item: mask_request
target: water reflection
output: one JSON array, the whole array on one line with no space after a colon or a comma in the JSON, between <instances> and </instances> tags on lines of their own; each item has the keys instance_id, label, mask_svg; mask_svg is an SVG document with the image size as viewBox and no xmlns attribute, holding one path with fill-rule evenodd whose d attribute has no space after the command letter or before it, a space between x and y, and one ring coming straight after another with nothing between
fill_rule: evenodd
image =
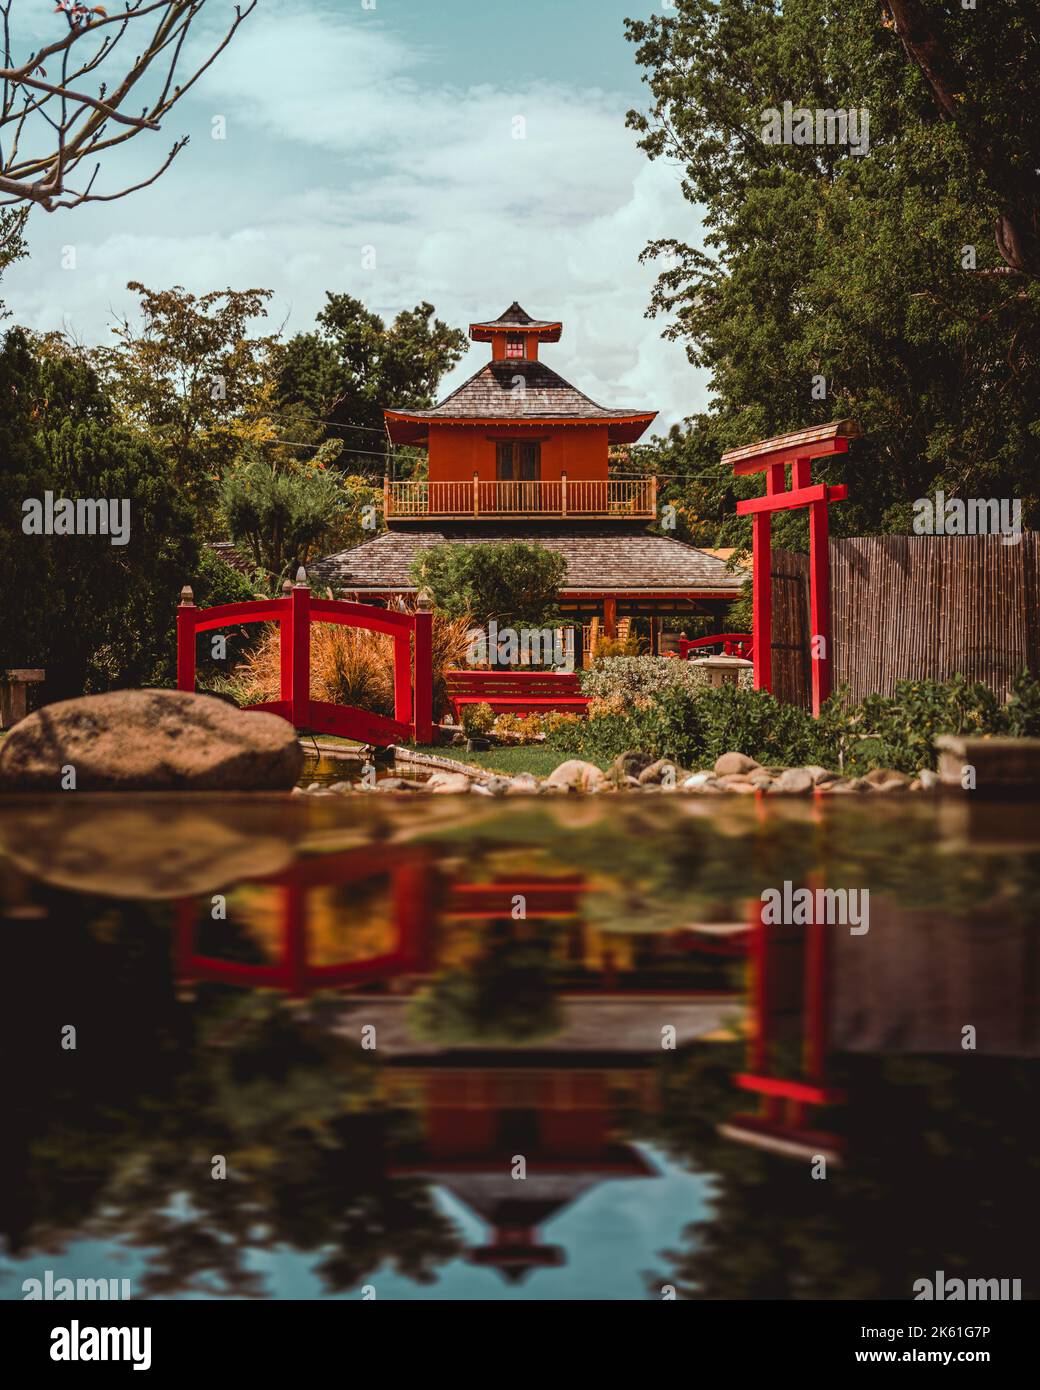
<instances>
[{"instance_id":1,"label":"water reflection","mask_svg":"<svg viewBox=\"0 0 1040 1390\"><path fill-rule=\"evenodd\" d=\"M710 804L661 798L627 802L510 802L184 798L82 798L1 805L6 1131L0 1187L0 1294L17 1298L22 1278L90 1256L95 1276L133 1271L136 1295L341 1293L372 1283L381 1295L656 1297L667 1283L687 1297L910 1297L914 1279L931 1275L1022 1278L1026 1297L1038 1288L1029 1213L1038 1176L1035 1144L1040 844L1019 808ZM784 881L870 887L870 929L762 925L759 892ZM61 1048L61 1028L76 1027L76 1050ZM829 1160L825 1180L809 1176L819 1155ZM226 1158L227 1178L213 1179L215 1156Z\"/></svg>"}]
</instances>

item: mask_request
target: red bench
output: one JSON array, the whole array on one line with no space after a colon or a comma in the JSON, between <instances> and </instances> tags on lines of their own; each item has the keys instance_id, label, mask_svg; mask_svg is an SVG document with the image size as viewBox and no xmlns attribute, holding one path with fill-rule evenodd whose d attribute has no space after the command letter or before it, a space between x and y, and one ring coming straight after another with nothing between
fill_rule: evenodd
<instances>
[{"instance_id":1,"label":"red bench","mask_svg":"<svg viewBox=\"0 0 1040 1390\"><path fill-rule=\"evenodd\" d=\"M461 711L465 706L486 703L497 713L544 713L550 711L561 711L585 715L589 701L587 697L582 696L577 673L520 671L509 670L450 670L446 672L447 691L456 719L461 720Z\"/></svg>"}]
</instances>

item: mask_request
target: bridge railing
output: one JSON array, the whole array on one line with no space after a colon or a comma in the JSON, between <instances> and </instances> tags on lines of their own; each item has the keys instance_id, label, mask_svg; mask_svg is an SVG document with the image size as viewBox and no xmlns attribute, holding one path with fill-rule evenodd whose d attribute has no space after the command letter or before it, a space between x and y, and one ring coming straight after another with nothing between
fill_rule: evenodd
<instances>
[{"instance_id":1,"label":"bridge railing","mask_svg":"<svg viewBox=\"0 0 1040 1390\"><path fill-rule=\"evenodd\" d=\"M247 601L197 609L190 586L183 587L177 613L177 689L194 692L196 680L196 634L240 623L277 623L280 630L280 699L248 706L250 710L277 714L291 722L296 729L328 733L383 747L414 738L416 743L431 743L433 735L432 698L432 610L422 607L416 613L401 613L343 600L313 599L304 568L300 568L295 585L286 580L281 599ZM394 717L311 699L310 689L310 627L313 622L333 623L390 635L394 644Z\"/></svg>"}]
</instances>

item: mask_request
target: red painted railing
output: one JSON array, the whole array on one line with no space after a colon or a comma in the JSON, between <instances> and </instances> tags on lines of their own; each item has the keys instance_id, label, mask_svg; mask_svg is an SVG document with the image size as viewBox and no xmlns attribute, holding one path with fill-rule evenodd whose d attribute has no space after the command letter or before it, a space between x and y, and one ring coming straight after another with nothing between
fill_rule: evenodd
<instances>
[{"instance_id":1,"label":"red painted railing","mask_svg":"<svg viewBox=\"0 0 1040 1390\"><path fill-rule=\"evenodd\" d=\"M302 568L296 585L286 584L284 598L233 603L205 609L195 608L191 589L185 585L177 612L177 685L179 690L194 691L196 675L196 634L246 622L278 623L280 630L281 673L280 699L249 706L250 710L278 714L300 730L332 734L383 747L414 738L416 743L431 743L433 735L432 700L432 612L425 610L406 614L341 600L313 599ZM311 699L310 690L310 627L312 622L333 623L386 634L394 638L394 717Z\"/></svg>"},{"instance_id":2,"label":"red painted railing","mask_svg":"<svg viewBox=\"0 0 1040 1390\"><path fill-rule=\"evenodd\" d=\"M678 642L680 659L688 660L692 651L722 645L722 655L751 659L753 655L753 639L751 633L719 633L696 639L680 638Z\"/></svg>"}]
</instances>

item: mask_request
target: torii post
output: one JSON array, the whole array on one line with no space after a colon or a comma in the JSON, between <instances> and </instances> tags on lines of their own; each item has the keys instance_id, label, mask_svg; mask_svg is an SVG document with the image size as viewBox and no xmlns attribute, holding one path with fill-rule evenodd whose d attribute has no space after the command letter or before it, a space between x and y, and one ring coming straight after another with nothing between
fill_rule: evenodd
<instances>
[{"instance_id":1,"label":"torii post","mask_svg":"<svg viewBox=\"0 0 1040 1390\"><path fill-rule=\"evenodd\" d=\"M859 437L861 432L854 420L839 420L728 451L721 458L739 476L763 471L766 476L766 494L761 497L738 501L736 514L753 516L753 655L755 688L772 692L772 651L771 514L777 511L808 506L810 535L810 599L812 708L815 716L831 692L831 637L828 505L847 496L846 485L812 484L810 473L812 459L846 452L851 438ZM786 469L791 466L791 484L787 486Z\"/></svg>"}]
</instances>

